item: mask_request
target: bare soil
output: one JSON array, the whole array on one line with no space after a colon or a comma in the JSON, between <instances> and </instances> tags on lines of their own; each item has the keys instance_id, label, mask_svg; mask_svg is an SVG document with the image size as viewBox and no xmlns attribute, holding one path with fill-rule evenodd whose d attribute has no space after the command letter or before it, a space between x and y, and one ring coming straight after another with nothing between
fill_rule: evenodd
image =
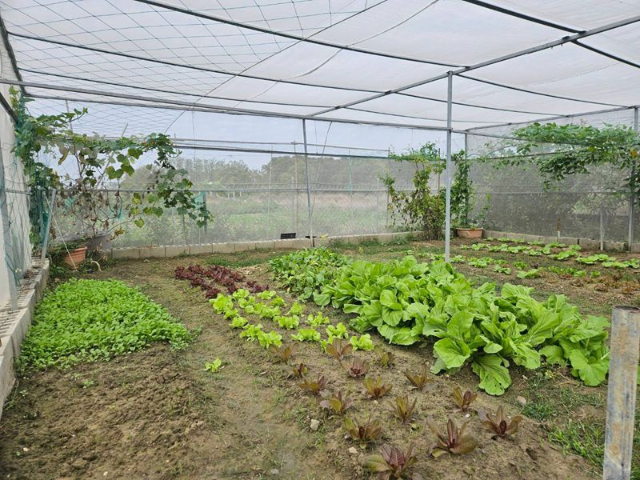
<instances>
[{"instance_id":1,"label":"bare soil","mask_svg":"<svg viewBox=\"0 0 640 480\"><path fill-rule=\"evenodd\" d=\"M378 418L383 424L384 438L366 449L345 438L342 419L330 417L319 408L316 399L304 393L295 380L287 379L290 368L273 362L273 356L254 343L243 341L221 316L215 314L201 292L172 277L176 266L206 262L207 257L122 262L89 277L119 279L140 288L190 328L203 329L195 342L188 349L176 352L163 345L106 362L81 365L65 371L48 370L20 380L0 423L0 478L15 479L97 478L204 479L353 479L370 477L362 468L363 459L385 442L404 448L414 444L420 457L415 469L429 479L595 479L594 467L578 455L564 455L560 448L548 442L545 427L526 417L515 438L494 440L474 415L468 427L481 446L470 455L433 458L428 454L435 440L424 421L431 415L443 428L449 416L462 423L466 415L454 412L450 394L455 385L474 390L478 380L466 369L453 377L437 376L424 393L412 391L402 372L417 370L433 361L430 344L416 347L386 347L396 355L396 366L386 370L377 364L374 352L355 352L351 358L364 358L372 365L369 375L380 376L393 387L389 396L378 401L366 400L361 381L350 378L337 362L322 352L318 344L296 344L295 362L305 362L312 378L323 374L330 382L329 390L349 392L357 401L352 415L359 419ZM520 405L515 400L524 384L524 372L513 370L514 386L503 399L480 394L476 407L494 411L502 403L510 415L518 414ZM419 411L411 425L402 425L390 414L390 400L406 393L418 399ZM265 263L238 269L261 283L270 281ZM204 364L218 357L226 364L217 375L204 371ZM347 319L343 313L327 310L334 324ZM264 320L265 328L277 330L288 340L290 333ZM568 377L565 388L583 388ZM317 432L310 429L312 418L321 421Z\"/></svg>"}]
</instances>

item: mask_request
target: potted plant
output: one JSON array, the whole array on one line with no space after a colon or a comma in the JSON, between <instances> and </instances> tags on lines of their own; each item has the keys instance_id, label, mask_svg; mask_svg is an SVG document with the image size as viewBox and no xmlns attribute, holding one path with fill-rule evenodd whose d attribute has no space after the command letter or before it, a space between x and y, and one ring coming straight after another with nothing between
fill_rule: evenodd
<instances>
[{"instance_id":1,"label":"potted plant","mask_svg":"<svg viewBox=\"0 0 640 480\"><path fill-rule=\"evenodd\" d=\"M456 165L456 171L454 180L451 190L451 197L452 215L457 237L471 239L482 238L483 232L482 226L488 213L490 196L487 194L487 202L479 214L472 218L471 215L474 203L472 182L469 177L470 163L465 157L464 152L460 152L454 155L452 159Z\"/></svg>"},{"instance_id":2,"label":"potted plant","mask_svg":"<svg viewBox=\"0 0 640 480\"><path fill-rule=\"evenodd\" d=\"M58 265L62 264L71 269L77 270L87 258L88 247L86 238L78 238L74 240L57 241L50 246L49 253L54 264Z\"/></svg>"}]
</instances>

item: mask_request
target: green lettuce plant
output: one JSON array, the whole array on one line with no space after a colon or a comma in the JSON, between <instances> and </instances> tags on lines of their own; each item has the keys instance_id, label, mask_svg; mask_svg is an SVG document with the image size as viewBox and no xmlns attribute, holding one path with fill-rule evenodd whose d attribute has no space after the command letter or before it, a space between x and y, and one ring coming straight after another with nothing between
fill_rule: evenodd
<instances>
[{"instance_id":1,"label":"green lettuce plant","mask_svg":"<svg viewBox=\"0 0 640 480\"><path fill-rule=\"evenodd\" d=\"M321 336L319 332L312 328L306 329L299 329L297 334L292 334L291 337L292 339L303 342L303 341L310 342L320 342Z\"/></svg>"},{"instance_id":2,"label":"green lettuce plant","mask_svg":"<svg viewBox=\"0 0 640 480\"><path fill-rule=\"evenodd\" d=\"M511 383L509 368L512 363L527 369L538 369L542 363L570 365L572 374L588 385L597 385L605 380L608 367L608 350L606 346L608 321L600 317L582 317L575 306L570 305L563 295L552 295L542 303L533 298L531 288L505 284L499 292L492 283L476 286L449 264L439 261L420 263L411 255L402 259L386 262L355 261L341 267L329 282L317 288L313 296L317 305L337 308L354 315L350 326L360 332L375 329L387 342L399 345L410 345L428 339L434 342L433 349L436 360L431 373L449 372L454 373L468 364L480 380L479 388L493 395L502 395ZM361 341L351 338L355 350Z\"/></svg>"},{"instance_id":3,"label":"green lettuce plant","mask_svg":"<svg viewBox=\"0 0 640 480\"><path fill-rule=\"evenodd\" d=\"M370 334L364 334L360 336L352 336L349 340L354 349L354 350L358 350L369 351L374 349L374 347Z\"/></svg>"}]
</instances>

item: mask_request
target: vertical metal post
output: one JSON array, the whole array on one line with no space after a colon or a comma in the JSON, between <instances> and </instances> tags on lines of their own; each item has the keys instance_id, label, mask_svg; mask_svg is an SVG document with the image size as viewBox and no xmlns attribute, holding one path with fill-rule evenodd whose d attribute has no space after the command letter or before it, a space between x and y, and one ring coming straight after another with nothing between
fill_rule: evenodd
<instances>
[{"instance_id":1,"label":"vertical metal post","mask_svg":"<svg viewBox=\"0 0 640 480\"><path fill-rule=\"evenodd\" d=\"M604 208L601 202L599 212L600 234L600 250L603 251L604 249L605 227L604 229Z\"/></svg>"},{"instance_id":2,"label":"vertical metal post","mask_svg":"<svg viewBox=\"0 0 640 480\"><path fill-rule=\"evenodd\" d=\"M267 218L267 239L273 238L271 234L271 223L270 219L271 203L271 198L272 184L271 186L272 178L272 167L273 155L271 155L269 163L269 182L268 187Z\"/></svg>"},{"instance_id":3,"label":"vertical metal post","mask_svg":"<svg viewBox=\"0 0 640 480\"><path fill-rule=\"evenodd\" d=\"M298 211L299 207L298 188L298 167L297 162L298 158L297 151L297 144L298 143L294 142L294 151L297 153L294 157L294 188L295 186L294 195L294 199L295 203L294 208L294 231L297 232L298 226Z\"/></svg>"},{"instance_id":4,"label":"vertical metal post","mask_svg":"<svg viewBox=\"0 0 640 480\"><path fill-rule=\"evenodd\" d=\"M635 182L632 181L630 185L629 208L628 243L628 248L630 252L634 241L634 232L635 224L634 226L635 204L635 189L636 187ZM633 127L635 132L638 133L639 131L639 111L638 107L634 107L634 120ZM635 160L633 164L631 174L632 178L635 176L637 168L637 160Z\"/></svg>"},{"instance_id":5,"label":"vertical metal post","mask_svg":"<svg viewBox=\"0 0 640 480\"><path fill-rule=\"evenodd\" d=\"M636 392L637 374L640 345L640 309L633 307L615 307L613 311L610 346L610 363L609 372L603 480L629 480L631 473L631 463L633 451L633 436L636 401Z\"/></svg>"},{"instance_id":6,"label":"vertical metal post","mask_svg":"<svg viewBox=\"0 0 640 480\"><path fill-rule=\"evenodd\" d=\"M297 232L296 209L296 204L297 190L295 184L294 178L292 176L291 181L291 190L292 194L291 199L291 232ZM294 156L294 158L294 163L296 160Z\"/></svg>"},{"instance_id":7,"label":"vertical metal post","mask_svg":"<svg viewBox=\"0 0 640 480\"><path fill-rule=\"evenodd\" d=\"M375 233L380 233L379 216L379 210L380 206L379 201L380 200L379 195L380 186L379 185L379 178L376 178L375 196L376 204L375 209L376 213L375 220Z\"/></svg>"},{"instance_id":8,"label":"vertical metal post","mask_svg":"<svg viewBox=\"0 0 640 480\"><path fill-rule=\"evenodd\" d=\"M302 121L303 131L304 149L305 169L306 183L307 193L308 215L308 222L309 234L311 242L312 247L315 247L315 243L313 235L312 220L312 215L311 194L309 174L308 159L308 146L307 142L306 121L304 118Z\"/></svg>"},{"instance_id":9,"label":"vertical metal post","mask_svg":"<svg viewBox=\"0 0 640 480\"><path fill-rule=\"evenodd\" d=\"M451 70L448 74L447 114L447 126L446 149L446 197L445 220L445 261L449 262L450 256L451 228L451 179L452 175L451 168L451 154L452 132L452 98L453 76Z\"/></svg>"},{"instance_id":10,"label":"vertical metal post","mask_svg":"<svg viewBox=\"0 0 640 480\"><path fill-rule=\"evenodd\" d=\"M41 254L41 263L45 261L47 253L49 240L50 236L50 231L55 202L57 191L56 189L52 189L51 197L48 212L47 221L45 226L44 237Z\"/></svg>"},{"instance_id":11,"label":"vertical metal post","mask_svg":"<svg viewBox=\"0 0 640 480\"><path fill-rule=\"evenodd\" d=\"M351 227L350 234L355 234L358 230L354 229L355 219L353 201L353 191L352 168L352 159L353 158L349 157L348 162L348 185L350 196L349 215Z\"/></svg>"},{"instance_id":12,"label":"vertical metal post","mask_svg":"<svg viewBox=\"0 0 640 480\"><path fill-rule=\"evenodd\" d=\"M4 171L4 166L2 152L0 149L0 228L3 234L3 238L5 255L5 259L0 259L0 261L4 261L7 269L10 304L11 310L16 310L18 295L14 272L13 272L9 249L11 245L10 224L11 224L8 209L8 204L6 192L6 185Z\"/></svg>"}]
</instances>

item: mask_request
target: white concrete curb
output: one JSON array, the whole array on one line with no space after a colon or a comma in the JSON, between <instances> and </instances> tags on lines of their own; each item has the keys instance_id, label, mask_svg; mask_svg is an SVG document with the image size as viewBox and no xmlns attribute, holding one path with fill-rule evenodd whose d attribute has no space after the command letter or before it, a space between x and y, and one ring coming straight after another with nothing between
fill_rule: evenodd
<instances>
[{"instance_id":1,"label":"white concrete curb","mask_svg":"<svg viewBox=\"0 0 640 480\"><path fill-rule=\"evenodd\" d=\"M15 375L13 365L14 360L20 355L21 344L25 337L32 320L35 310L35 305L43 296L49 275L50 266L47 259L43 265L39 260L34 259L32 265L32 275L22 280L20 284L17 310L11 311L9 305L1 306L0 311L0 418L2 414L4 402L9 395L15 381Z\"/></svg>"}]
</instances>

